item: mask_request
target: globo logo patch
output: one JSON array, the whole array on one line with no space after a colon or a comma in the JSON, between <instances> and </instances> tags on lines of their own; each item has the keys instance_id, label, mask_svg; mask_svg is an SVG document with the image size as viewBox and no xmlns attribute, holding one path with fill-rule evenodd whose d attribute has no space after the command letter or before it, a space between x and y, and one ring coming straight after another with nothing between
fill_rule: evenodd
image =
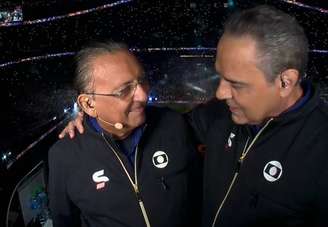
<instances>
[{"instance_id":1,"label":"globo logo patch","mask_svg":"<svg viewBox=\"0 0 328 227\"><path fill-rule=\"evenodd\" d=\"M271 182L277 181L282 176L283 170L281 163L278 161L271 161L267 163L264 168L263 171L264 178L268 181Z\"/></svg>"},{"instance_id":2,"label":"globo logo patch","mask_svg":"<svg viewBox=\"0 0 328 227\"><path fill-rule=\"evenodd\" d=\"M153 154L152 161L154 166L158 168L164 168L168 165L169 159L167 155L164 151L157 151Z\"/></svg>"}]
</instances>

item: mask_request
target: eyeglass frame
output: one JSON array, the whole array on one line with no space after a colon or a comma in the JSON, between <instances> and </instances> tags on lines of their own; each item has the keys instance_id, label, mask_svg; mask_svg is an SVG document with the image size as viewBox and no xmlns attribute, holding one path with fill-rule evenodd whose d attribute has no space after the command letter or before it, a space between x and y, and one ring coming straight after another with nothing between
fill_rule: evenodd
<instances>
[{"instance_id":1,"label":"eyeglass frame","mask_svg":"<svg viewBox=\"0 0 328 227\"><path fill-rule=\"evenodd\" d=\"M133 86L130 92L131 96L129 97L133 97L135 93L136 89L138 85L147 85L148 87L149 83L148 79L146 76L142 76L138 78L129 82L117 90L112 93L107 94L103 93L95 93L91 92L85 93L83 94L90 95L107 96L114 97L120 99L124 99L124 96L122 92L123 90L128 88L129 86ZM126 97L128 97L128 92Z\"/></svg>"}]
</instances>

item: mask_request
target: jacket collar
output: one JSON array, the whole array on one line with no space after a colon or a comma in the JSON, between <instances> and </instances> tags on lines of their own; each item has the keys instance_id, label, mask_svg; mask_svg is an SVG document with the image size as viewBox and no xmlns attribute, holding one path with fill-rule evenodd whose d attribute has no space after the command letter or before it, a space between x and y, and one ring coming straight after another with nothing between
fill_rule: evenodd
<instances>
[{"instance_id":1,"label":"jacket collar","mask_svg":"<svg viewBox=\"0 0 328 227\"><path fill-rule=\"evenodd\" d=\"M294 105L274 119L275 122L280 123L285 123L302 118L312 112L318 104L320 99L319 96L319 90L318 86L316 86L307 81L306 81L301 84L301 85L303 89L304 93L303 97L294 104Z\"/></svg>"},{"instance_id":2,"label":"jacket collar","mask_svg":"<svg viewBox=\"0 0 328 227\"><path fill-rule=\"evenodd\" d=\"M295 120L303 117L310 113L318 104L319 100L319 88L308 81L305 81L301 84L304 94L295 104L282 113L273 120L274 124L284 124ZM265 123L265 121L263 124L259 125L247 125L248 132L252 135L256 134L262 127Z\"/></svg>"}]
</instances>

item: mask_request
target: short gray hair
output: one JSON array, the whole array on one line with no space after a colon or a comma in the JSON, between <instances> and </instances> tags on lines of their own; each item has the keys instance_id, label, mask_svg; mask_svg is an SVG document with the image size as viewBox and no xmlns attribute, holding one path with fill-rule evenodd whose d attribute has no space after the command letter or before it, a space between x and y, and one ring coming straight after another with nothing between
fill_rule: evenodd
<instances>
[{"instance_id":1,"label":"short gray hair","mask_svg":"<svg viewBox=\"0 0 328 227\"><path fill-rule=\"evenodd\" d=\"M299 72L300 78L305 77L308 59L308 41L303 29L296 20L295 18L273 7L265 5L257 6L257 7L242 11L231 16L226 23L224 28L224 32L227 36L231 35L235 37L249 36L255 41L259 59L257 67L264 72L267 80L271 82L275 79L277 75L288 69L295 69Z\"/></svg>"},{"instance_id":2,"label":"short gray hair","mask_svg":"<svg viewBox=\"0 0 328 227\"><path fill-rule=\"evenodd\" d=\"M128 51L127 45L123 43L111 41L107 41L105 42L93 42L88 45L79 51L75 57L76 61L76 67L74 83L75 88L79 94L89 92L93 92L93 87L94 81L93 72L94 70L93 61L95 58L105 54L118 52L121 51Z\"/></svg>"}]
</instances>

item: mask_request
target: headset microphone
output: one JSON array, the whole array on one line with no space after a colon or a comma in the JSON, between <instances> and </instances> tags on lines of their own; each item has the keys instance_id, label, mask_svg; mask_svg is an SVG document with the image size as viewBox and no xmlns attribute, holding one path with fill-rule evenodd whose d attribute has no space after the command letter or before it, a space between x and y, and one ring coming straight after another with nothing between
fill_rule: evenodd
<instances>
[{"instance_id":1,"label":"headset microphone","mask_svg":"<svg viewBox=\"0 0 328 227\"><path fill-rule=\"evenodd\" d=\"M98 116L97 118L104 123L114 127L115 129L119 130L123 129L124 125L123 127L123 124L118 122L114 124L104 120Z\"/></svg>"},{"instance_id":2,"label":"headset microphone","mask_svg":"<svg viewBox=\"0 0 328 227\"><path fill-rule=\"evenodd\" d=\"M99 116L98 115L96 110L94 107L95 115L96 113L96 118L103 122L104 123L109 125L113 127L118 130L119 130L123 129L124 125L123 124L118 122L113 124L114 123L111 123L103 119Z\"/></svg>"}]
</instances>

